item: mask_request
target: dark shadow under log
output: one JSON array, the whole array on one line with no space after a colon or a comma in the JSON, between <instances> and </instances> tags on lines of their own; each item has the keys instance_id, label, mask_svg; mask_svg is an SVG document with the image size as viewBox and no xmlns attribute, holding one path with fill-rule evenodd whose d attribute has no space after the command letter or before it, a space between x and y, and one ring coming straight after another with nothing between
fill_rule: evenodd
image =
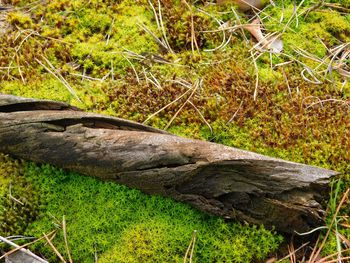
<instances>
[{"instance_id":1,"label":"dark shadow under log","mask_svg":"<svg viewBox=\"0 0 350 263\"><path fill-rule=\"evenodd\" d=\"M308 231L323 223L323 206L328 199L329 181L336 172L316 167L281 160L234 148L212 143L175 136L163 131L133 122L111 117L83 112L66 104L58 102L29 99L0 94L0 152L11 154L17 157L42 163L48 163L87 175L109 180L139 189L146 193L170 197L190 204L200 210L229 219L234 219L255 224L263 224L269 228L275 226L277 230L288 233Z\"/></svg>"}]
</instances>

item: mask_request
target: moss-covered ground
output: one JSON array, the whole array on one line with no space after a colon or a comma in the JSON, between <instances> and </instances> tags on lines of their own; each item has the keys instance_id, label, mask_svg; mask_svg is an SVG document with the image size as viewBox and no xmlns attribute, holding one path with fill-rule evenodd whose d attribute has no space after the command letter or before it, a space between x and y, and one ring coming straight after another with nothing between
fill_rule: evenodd
<instances>
[{"instance_id":1,"label":"moss-covered ground","mask_svg":"<svg viewBox=\"0 0 350 263\"><path fill-rule=\"evenodd\" d=\"M349 67L349 58L341 58L349 48L350 34L350 0L317 1L275 1L275 6L270 5L259 15L267 33L277 32L284 43L284 51L278 54L252 49L256 43L249 33L238 28L234 32L218 30L220 23L230 27L248 23L253 14L242 14L229 4L217 5L203 1L196 1L160 0L161 21L157 20L155 13L159 14L158 1L135 0L93 1L71 0L34 1L30 0L6 0L14 9L6 12L6 20L12 29L0 37L0 93L65 101L88 111L106 114L141 122L165 106L170 105L146 122L147 124L184 136L212 141L294 161L336 170L342 173L338 193L329 204L328 223L342 192L350 185L350 83L336 66ZM281 236L262 227L243 225L202 214L185 205L164 198L147 196L136 190L71 173L46 165L37 165L0 155L0 235L24 234L39 237L57 228L57 233L52 242L67 259L62 228L63 215L66 221L68 242L74 262L94 262L96 255L99 262L182 262L194 229L198 238L194 253L194 262L248 262L262 260L276 251L282 240ZM33 249L55 262L59 259L46 244L38 243ZM336 238L332 234L323 253L329 253L336 251ZM338 230L346 237L350 236L349 229L339 226L348 224L346 217L340 217ZM334 56L334 48L345 47ZM345 208L340 214L345 216L350 210Z\"/></svg>"}]
</instances>

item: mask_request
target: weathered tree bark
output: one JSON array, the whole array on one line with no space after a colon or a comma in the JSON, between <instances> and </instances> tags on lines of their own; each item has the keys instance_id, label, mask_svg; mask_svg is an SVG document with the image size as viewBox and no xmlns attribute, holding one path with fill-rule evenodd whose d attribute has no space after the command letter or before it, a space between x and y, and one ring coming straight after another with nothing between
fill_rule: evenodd
<instances>
[{"instance_id":1,"label":"weathered tree bark","mask_svg":"<svg viewBox=\"0 0 350 263\"><path fill-rule=\"evenodd\" d=\"M268 157L251 152L208 142L183 138L144 125L121 119L83 112L66 104L58 102L28 99L0 94L0 152L11 154L20 158L42 163L48 163L87 175L113 181L139 189L146 193L170 197L190 204L197 209L226 218L257 224L263 223L268 228L275 226L277 230L288 233L307 231L322 224L323 206L328 196L329 180L336 172Z\"/></svg>"}]
</instances>

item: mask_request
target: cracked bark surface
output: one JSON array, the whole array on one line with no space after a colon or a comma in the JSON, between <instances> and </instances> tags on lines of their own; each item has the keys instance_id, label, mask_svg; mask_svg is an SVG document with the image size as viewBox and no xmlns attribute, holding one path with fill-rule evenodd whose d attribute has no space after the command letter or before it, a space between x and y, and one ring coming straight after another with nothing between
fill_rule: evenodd
<instances>
[{"instance_id":1,"label":"cracked bark surface","mask_svg":"<svg viewBox=\"0 0 350 263\"><path fill-rule=\"evenodd\" d=\"M263 224L268 228L274 227L279 231L287 233L309 231L323 223L324 206L328 198L329 180L336 172L316 167L285 161L230 147L203 141L182 138L154 128L126 120L85 112L64 103L51 101L29 99L0 94L0 152L11 154L17 157L41 163L47 163L83 174L117 182L141 190L146 193L166 196L187 203L200 210L229 219L234 219L255 224Z\"/></svg>"}]
</instances>

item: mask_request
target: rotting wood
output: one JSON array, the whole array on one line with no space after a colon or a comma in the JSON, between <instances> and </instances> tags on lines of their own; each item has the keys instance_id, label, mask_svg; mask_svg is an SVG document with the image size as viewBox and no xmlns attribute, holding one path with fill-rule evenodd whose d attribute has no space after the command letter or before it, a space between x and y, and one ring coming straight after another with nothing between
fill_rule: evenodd
<instances>
[{"instance_id":1,"label":"rotting wood","mask_svg":"<svg viewBox=\"0 0 350 263\"><path fill-rule=\"evenodd\" d=\"M330 179L336 172L316 167L285 161L230 147L203 141L182 138L154 128L122 119L84 112L76 108L60 102L30 99L0 94L0 152L11 154L17 157L41 163L48 163L86 175L114 181L141 190L146 193L171 197L179 201L185 202L202 211L227 218L255 224L263 224L268 228L274 227L279 231L287 233L308 231L323 224L324 206L328 197Z\"/></svg>"}]
</instances>

